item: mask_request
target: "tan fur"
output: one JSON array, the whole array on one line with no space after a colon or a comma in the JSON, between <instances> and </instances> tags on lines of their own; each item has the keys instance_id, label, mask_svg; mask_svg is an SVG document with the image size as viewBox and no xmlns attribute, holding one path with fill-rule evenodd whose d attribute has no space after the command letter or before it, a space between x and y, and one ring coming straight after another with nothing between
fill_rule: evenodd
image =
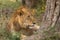
<instances>
[{"instance_id":1,"label":"tan fur","mask_svg":"<svg viewBox=\"0 0 60 40\"><path fill-rule=\"evenodd\" d=\"M11 32L12 35L14 35L15 34L15 32L18 32L21 31L21 33L22 34L21 37L24 35L25 35L23 38L26 36L29 36L33 34L33 31L38 30L39 29L39 26L38 25L36 26L36 24L33 23L36 23L36 21L35 18L33 17L34 12L31 9L25 7L21 7L17 9L13 14L9 22L8 22L8 25L7 28L9 30L9 32ZM32 28L31 27L32 27ZM30 28L31 28L31 29Z\"/></svg>"}]
</instances>

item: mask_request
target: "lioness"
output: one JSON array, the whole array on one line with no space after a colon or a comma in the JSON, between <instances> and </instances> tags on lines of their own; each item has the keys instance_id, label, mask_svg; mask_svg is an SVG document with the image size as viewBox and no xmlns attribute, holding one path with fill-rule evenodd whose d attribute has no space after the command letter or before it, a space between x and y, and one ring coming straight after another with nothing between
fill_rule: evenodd
<instances>
[{"instance_id":1,"label":"lioness","mask_svg":"<svg viewBox=\"0 0 60 40\"><path fill-rule=\"evenodd\" d=\"M39 29L39 27L36 22L35 18L33 16L33 10L32 12L29 8L25 7L21 7L15 11L12 16L8 23L7 30L8 28L8 30L12 35L12 36L16 35L16 32L20 32L21 36L22 39L21 40L24 38L24 37L32 35L33 33L33 31L35 31ZM24 36L24 35L25 35L26 36Z\"/></svg>"}]
</instances>

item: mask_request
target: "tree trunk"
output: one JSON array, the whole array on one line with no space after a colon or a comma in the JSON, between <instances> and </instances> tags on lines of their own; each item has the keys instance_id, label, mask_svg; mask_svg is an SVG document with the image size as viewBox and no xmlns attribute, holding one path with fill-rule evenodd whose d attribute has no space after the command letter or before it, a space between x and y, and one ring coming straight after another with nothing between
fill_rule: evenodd
<instances>
[{"instance_id":1,"label":"tree trunk","mask_svg":"<svg viewBox=\"0 0 60 40\"><path fill-rule=\"evenodd\" d=\"M58 28L56 27L60 28L57 26L60 26L60 0L47 0L46 2L46 6L45 13L43 17L43 19L41 23L39 31L37 35L32 36L28 38L25 39L28 40L36 40L34 39L39 40L40 40L40 38L44 37L44 31L46 31L50 30L50 27L54 28L52 27L54 27ZM57 29L57 31L58 31L58 30ZM54 34L54 33L53 32L53 34ZM46 36L46 35L45 34L45 36ZM32 37L33 37L33 38L32 39Z\"/></svg>"},{"instance_id":2,"label":"tree trunk","mask_svg":"<svg viewBox=\"0 0 60 40\"><path fill-rule=\"evenodd\" d=\"M37 3L37 1L35 0L21 0L22 5L27 7L30 8L34 8Z\"/></svg>"},{"instance_id":3,"label":"tree trunk","mask_svg":"<svg viewBox=\"0 0 60 40\"><path fill-rule=\"evenodd\" d=\"M60 14L59 10L60 12L60 2L59 4L60 0L47 0L46 8L45 12L42 23L43 23L41 27L45 28L44 27L46 28L47 27L54 27L60 15L58 14Z\"/></svg>"},{"instance_id":4,"label":"tree trunk","mask_svg":"<svg viewBox=\"0 0 60 40\"><path fill-rule=\"evenodd\" d=\"M60 25L58 22L59 19L60 17L60 0L47 0L46 4L46 8L45 13L43 17L43 22L42 20L41 26L39 32L43 33L41 35L44 36L43 34L44 34L44 31L49 31L50 30L50 28L56 27L56 29L59 24ZM58 25L56 24L58 23ZM60 22L60 21L59 20L59 22ZM56 31L57 31L58 30L56 30ZM49 32L49 33L50 33L51 32ZM53 32L53 34L54 34L54 33ZM46 35L45 34L45 36L46 36Z\"/></svg>"}]
</instances>

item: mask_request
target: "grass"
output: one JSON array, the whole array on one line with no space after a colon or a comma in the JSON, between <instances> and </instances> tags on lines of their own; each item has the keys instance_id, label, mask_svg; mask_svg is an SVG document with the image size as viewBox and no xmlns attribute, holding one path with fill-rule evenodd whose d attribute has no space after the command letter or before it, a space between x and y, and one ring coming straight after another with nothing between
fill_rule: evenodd
<instances>
[{"instance_id":1,"label":"grass","mask_svg":"<svg viewBox=\"0 0 60 40\"><path fill-rule=\"evenodd\" d=\"M7 33L5 29L5 28L7 24L7 22L9 18L13 9L13 10L17 9L20 5L19 2L12 2L8 0L0 0L0 40L15 40L15 38L16 38L16 40L19 40L19 38L17 38L14 36L14 37L12 37L12 38ZM6 16L7 8L9 10ZM10 10L11 9L11 10ZM7 17L6 17L7 16ZM11 38L11 39L10 39Z\"/></svg>"},{"instance_id":2,"label":"grass","mask_svg":"<svg viewBox=\"0 0 60 40\"><path fill-rule=\"evenodd\" d=\"M0 10L1 8L5 8L9 7L14 9L15 8L19 7L21 4L18 2L13 2L6 0L0 0Z\"/></svg>"}]
</instances>

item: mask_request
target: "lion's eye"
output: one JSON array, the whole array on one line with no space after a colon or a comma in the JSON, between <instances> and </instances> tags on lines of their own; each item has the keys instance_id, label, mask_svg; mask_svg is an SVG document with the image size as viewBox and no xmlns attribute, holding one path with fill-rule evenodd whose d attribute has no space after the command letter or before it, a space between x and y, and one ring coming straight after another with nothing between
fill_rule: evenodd
<instances>
[{"instance_id":1,"label":"lion's eye","mask_svg":"<svg viewBox=\"0 0 60 40\"><path fill-rule=\"evenodd\" d=\"M23 15L20 11L19 15L22 16Z\"/></svg>"},{"instance_id":2,"label":"lion's eye","mask_svg":"<svg viewBox=\"0 0 60 40\"><path fill-rule=\"evenodd\" d=\"M30 17L30 16L31 15L27 16Z\"/></svg>"}]
</instances>

